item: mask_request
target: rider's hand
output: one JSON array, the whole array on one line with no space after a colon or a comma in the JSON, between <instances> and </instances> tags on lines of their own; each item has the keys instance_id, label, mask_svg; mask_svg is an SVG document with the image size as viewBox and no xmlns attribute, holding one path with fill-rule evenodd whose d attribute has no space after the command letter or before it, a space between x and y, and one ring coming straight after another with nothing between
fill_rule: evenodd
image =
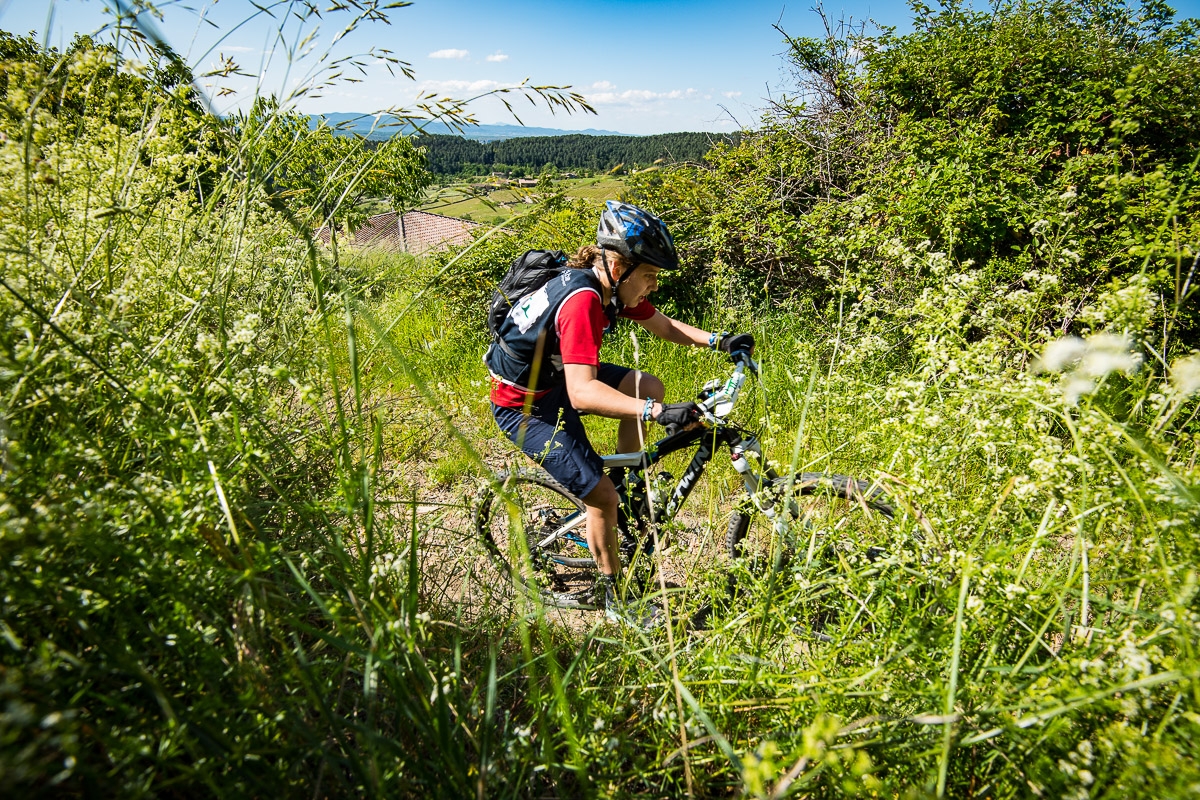
<instances>
[{"instance_id":1,"label":"rider's hand","mask_svg":"<svg viewBox=\"0 0 1200 800\"><path fill-rule=\"evenodd\" d=\"M732 354L739 352L753 353L755 342L753 335L748 333L740 333L723 336L718 343L718 349L725 352Z\"/></svg>"},{"instance_id":2,"label":"rider's hand","mask_svg":"<svg viewBox=\"0 0 1200 800\"><path fill-rule=\"evenodd\" d=\"M698 421L701 413L699 406L695 402L687 402L662 405L662 411L653 419L656 423L666 428L668 435L673 435L689 425Z\"/></svg>"}]
</instances>

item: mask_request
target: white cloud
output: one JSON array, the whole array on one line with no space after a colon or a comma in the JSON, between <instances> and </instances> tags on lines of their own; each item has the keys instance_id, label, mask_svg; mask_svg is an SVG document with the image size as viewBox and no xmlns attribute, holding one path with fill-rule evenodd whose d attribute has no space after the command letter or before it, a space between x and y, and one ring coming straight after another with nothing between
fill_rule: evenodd
<instances>
[{"instance_id":1,"label":"white cloud","mask_svg":"<svg viewBox=\"0 0 1200 800\"><path fill-rule=\"evenodd\" d=\"M243 46L234 46L226 45L219 48L222 53L253 53L258 51L254 48Z\"/></svg>"},{"instance_id":2,"label":"white cloud","mask_svg":"<svg viewBox=\"0 0 1200 800\"><path fill-rule=\"evenodd\" d=\"M421 91L439 94L450 94L467 92L476 93L485 92L517 85L512 83L504 83L486 79L473 81L463 80L424 81L418 87Z\"/></svg>"},{"instance_id":3,"label":"white cloud","mask_svg":"<svg viewBox=\"0 0 1200 800\"><path fill-rule=\"evenodd\" d=\"M459 49L441 49L428 54L428 58L439 59L456 59L460 60L468 57L470 51Z\"/></svg>"},{"instance_id":4,"label":"white cloud","mask_svg":"<svg viewBox=\"0 0 1200 800\"><path fill-rule=\"evenodd\" d=\"M509 59L509 55L499 52L497 52L486 56L486 61L491 62L503 62Z\"/></svg>"},{"instance_id":5,"label":"white cloud","mask_svg":"<svg viewBox=\"0 0 1200 800\"><path fill-rule=\"evenodd\" d=\"M691 87L685 90L673 90L665 92L657 92L649 90L626 90L621 92L605 91L587 95L586 100L593 105L635 106L673 100L689 99L698 95L697 91Z\"/></svg>"},{"instance_id":6,"label":"white cloud","mask_svg":"<svg viewBox=\"0 0 1200 800\"><path fill-rule=\"evenodd\" d=\"M616 86L607 80L603 80L592 84L591 88L600 91L610 91L616 88Z\"/></svg>"},{"instance_id":7,"label":"white cloud","mask_svg":"<svg viewBox=\"0 0 1200 800\"><path fill-rule=\"evenodd\" d=\"M725 98L734 99L740 97L743 93L740 91L728 91L722 93Z\"/></svg>"}]
</instances>

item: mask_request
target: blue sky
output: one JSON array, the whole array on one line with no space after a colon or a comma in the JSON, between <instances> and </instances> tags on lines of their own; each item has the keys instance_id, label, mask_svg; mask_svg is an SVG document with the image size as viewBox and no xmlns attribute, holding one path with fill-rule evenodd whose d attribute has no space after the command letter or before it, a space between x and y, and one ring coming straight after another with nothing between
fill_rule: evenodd
<instances>
[{"instance_id":1,"label":"blue sky","mask_svg":"<svg viewBox=\"0 0 1200 800\"><path fill-rule=\"evenodd\" d=\"M415 0L412 6L388 11L391 24L367 23L334 42L349 17L335 14L302 26L282 11L297 4L279 0L259 0L287 23L261 15L245 0L165 0L156 4L161 11L160 31L199 73L213 69L224 56L255 77L208 79L215 107L222 112L247 105L257 91L285 96L311 85L323 62L384 47L413 65L416 81L388 73L385 65L369 58L360 82L335 84L318 92L310 89L297 98L296 107L303 112L373 112L384 108L410 106L421 91L461 98L520 83L568 84L586 97L599 114L553 114L520 98L515 107L526 124L573 130L595 128L639 134L689 130L722 131L755 124L762 108L790 85L781 57L784 47L776 23L794 36L819 35L823 29L810 1L786 3L780 0L590 0L583 2L540 0ZM61 48L78 32L93 32L112 20L102 0L0 0L0 28L17 34L36 30L39 38ZM831 19L869 20L907 30L911 13L906 2L825 2ZM489 123L513 121L495 99L482 99L472 107L478 120ZM1181 16L1200 16L1200 0L1175 0ZM311 34L306 56L289 60L286 54Z\"/></svg>"}]
</instances>

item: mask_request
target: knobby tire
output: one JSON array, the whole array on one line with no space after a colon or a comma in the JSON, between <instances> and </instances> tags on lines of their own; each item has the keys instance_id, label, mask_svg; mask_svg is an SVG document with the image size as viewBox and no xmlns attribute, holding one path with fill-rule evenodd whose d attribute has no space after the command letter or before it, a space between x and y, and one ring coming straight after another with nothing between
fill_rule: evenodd
<instances>
[{"instance_id":1,"label":"knobby tire","mask_svg":"<svg viewBox=\"0 0 1200 800\"><path fill-rule=\"evenodd\" d=\"M544 548L537 544L572 515L585 513L583 502L547 473L537 469L522 468L496 473L494 484L485 488L476 507L473 524L498 569L520 591L549 605L582 610L595 609L594 586L596 571L593 559L584 542L584 523L573 529L574 538L558 540Z\"/></svg>"},{"instance_id":2,"label":"knobby tire","mask_svg":"<svg viewBox=\"0 0 1200 800\"><path fill-rule=\"evenodd\" d=\"M866 539L868 558L876 559L887 545L895 511L882 489L875 483L843 475L829 475L811 472L803 472L795 474L792 488L792 501L798 506L798 517L792 522L801 528L792 544L800 545L815 525L826 540L820 543L822 547L845 545L850 539L855 544L862 544L858 539ZM762 543L748 540L752 515L748 510L738 510L731 515L726 537L726 552L735 560L761 558L765 553ZM787 475L774 480L770 489L782 495L787 489ZM784 543L785 547L774 555L785 560L792 555L793 548Z\"/></svg>"}]
</instances>

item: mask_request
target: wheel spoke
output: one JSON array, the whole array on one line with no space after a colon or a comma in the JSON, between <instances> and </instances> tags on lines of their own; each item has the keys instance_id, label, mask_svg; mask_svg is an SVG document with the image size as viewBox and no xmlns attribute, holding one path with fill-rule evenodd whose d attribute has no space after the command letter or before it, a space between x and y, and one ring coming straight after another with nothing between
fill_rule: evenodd
<instances>
[{"instance_id":1,"label":"wheel spoke","mask_svg":"<svg viewBox=\"0 0 1200 800\"><path fill-rule=\"evenodd\" d=\"M476 512L476 527L501 572L518 590L552 605L577 608L593 607L591 595L595 577L594 562L586 546L572 533L580 527L579 518L585 510L582 502L544 472L532 469L497 475L500 491L490 488L485 491Z\"/></svg>"}]
</instances>

